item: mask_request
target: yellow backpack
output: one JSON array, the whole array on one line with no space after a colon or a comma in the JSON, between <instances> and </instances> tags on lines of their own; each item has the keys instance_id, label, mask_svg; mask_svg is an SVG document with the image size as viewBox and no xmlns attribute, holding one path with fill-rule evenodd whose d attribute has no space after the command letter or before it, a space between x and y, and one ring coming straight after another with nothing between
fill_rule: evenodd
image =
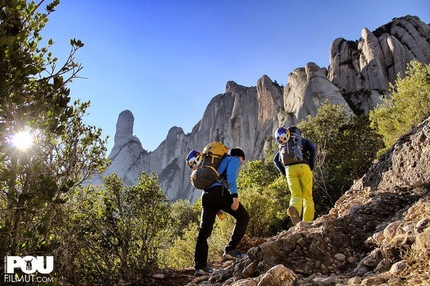
<instances>
[{"instance_id":1,"label":"yellow backpack","mask_svg":"<svg viewBox=\"0 0 430 286\"><path fill-rule=\"evenodd\" d=\"M227 154L229 150L227 146L220 142L211 142L205 146L202 152L203 158L202 162L197 169L193 171L191 175L190 180L192 184L195 188L203 190L207 188L211 185L216 181L221 180L220 175L217 171L217 168L222 160Z\"/></svg>"}]
</instances>

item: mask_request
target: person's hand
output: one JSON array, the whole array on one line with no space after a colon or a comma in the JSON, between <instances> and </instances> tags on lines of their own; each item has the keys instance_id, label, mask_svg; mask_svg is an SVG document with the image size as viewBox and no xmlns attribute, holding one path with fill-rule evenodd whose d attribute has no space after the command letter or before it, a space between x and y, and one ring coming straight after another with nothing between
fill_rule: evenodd
<instances>
[{"instance_id":1,"label":"person's hand","mask_svg":"<svg viewBox=\"0 0 430 286\"><path fill-rule=\"evenodd\" d=\"M234 212L235 211L238 209L239 205L239 199L236 197L233 198L233 204L232 202L231 208Z\"/></svg>"}]
</instances>

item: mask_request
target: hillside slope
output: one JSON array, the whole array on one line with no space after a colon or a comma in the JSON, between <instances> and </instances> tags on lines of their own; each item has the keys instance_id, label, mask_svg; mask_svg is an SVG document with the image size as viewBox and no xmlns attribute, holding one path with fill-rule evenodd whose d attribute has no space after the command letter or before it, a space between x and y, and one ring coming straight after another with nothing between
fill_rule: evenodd
<instances>
[{"instance_id":1,"label":"hillside slope","mask_svg":"<svg viewBox=\"0 0 430 286\"><path fill-rule=\"evenodd\" d=\"M340 198L330 212L311 223L302 222L259 245L249 249L247 258L232 264L221 265L213 276L195 278L186 285L233 285L237 286L274 285L430 285L430 117L402 138L359 180Z\"/></svg>"}]
</instances>

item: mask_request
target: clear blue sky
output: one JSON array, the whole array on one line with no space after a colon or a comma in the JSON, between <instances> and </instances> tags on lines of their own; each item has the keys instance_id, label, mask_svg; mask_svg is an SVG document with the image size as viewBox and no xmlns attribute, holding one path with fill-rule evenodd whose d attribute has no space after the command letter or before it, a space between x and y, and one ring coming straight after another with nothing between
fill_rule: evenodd
<instances>
[{"instance_id":1,"label":"clear blue sky","mask_svg":"<svg viewBox=\"0 0 430 286\"><path fill-rule=\"evenodd\" d=\"M70 85L72 98L91 102L85 122L103 129L104 136L109 135L108 154L112 149L118 115L124 110L129 109L134 115L134 133L140 140L145 149L152 152L165 139L169 129L174 126L182 127L187 134L201 118L206 107L213 97L224 92L226 83L231 80L245 86L255 86L259 78L265 74L282 85L286 86L288 74L296 68L302 67L308 62L314 62L322 67L328 67L330 44L339 37L355 41L361 37L361 30L365 27L372 31L396 17L414 14L426 23L430 23L430 2L426 0L362 0L358 1L338 0L317 1L313 0L273 0L269 1L239 0L197 0L193 1L167 0L62 0L43 31L44 39L52 38L55 44L51 51L63 61L69 51L69 40L73 38L80 39L85 45L75 57L85 67L79 75L88 79L77 79Z\"/></svg>"}]
</instances>

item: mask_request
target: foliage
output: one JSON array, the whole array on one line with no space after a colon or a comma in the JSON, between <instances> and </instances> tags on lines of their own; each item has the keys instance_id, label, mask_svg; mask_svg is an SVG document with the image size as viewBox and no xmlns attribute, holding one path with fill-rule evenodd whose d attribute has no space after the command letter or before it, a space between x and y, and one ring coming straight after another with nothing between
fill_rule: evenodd
<instances>
[{"instance_id":1,"label":"foliage","mask_svg":"<svg viewBox=\"0 0 430 286\"><path fill-rule=\"evenodd\" d=\"M277 201L273 197L265 195L265 193L260 190L256 188L250 188L246 190L246 194L243 195L241 200L250 215L250 220L247 231L247 234L252 237L265 237L273 235L272 231L273 225L276 221L276 215L278 210L277 205Z\"/></svg>"},{"instance_id":2,"label":"foliage","mask_svg":"<svg viewBox=\"0 0 430 286\"><path fill-rule=\"evenodd\" d=\"M314 176L314 188L313 192L316 209L317 214L327 213L337 200L352 184L354 179L360 178L368 169L371 165L377 152L382 146L382 139L370 125L369 119L365 115L355 116L351 116L347 114L343 106L325 103L320 106L317 115L313 118L309 116L306 121L302 121L298 126L302 131L305 137L311 140L318 149L316 165L313 172Z\"/></svg>"},{"instance_id":3,"label":"foliage","mask_svg":"<svg viewBox=\"0 0 430 286\"><path fill-rule=\"evenodd\" d=\"M181 236L176 236L173 238L173 242L171 246L161 253L160 258L160 262L164 267L171 268L182 268L191 267L194 262L194 255L196 242L196 238L198 233L198 223L192 221L187 227L183 229Z\"/></svg>"},{"instance_id":4,"label":"foliage","mask_svg":"<svg viewBox=\"0 0 430 286\"><path fill-rule=\"evenodd\" d=\"M289 203L291 196L288 186L287 180L285 176L280 175L276 180L269 185L267 187L263 192L266 196L271 197L272 203L276 205L276 211L275 215L272 219L271 226L271 232L276 233L279 231L286 229L292 225L288 216L287 211Z\"/></svg>"},{"instance_id":5,"label":"foliage","mask_svg":"<svg viewBox=\"0 0 430 286\"><path fill-rule=\"evenodd\" d=\"M37 11L43 2L36 3L23 0L1 1L0 20L0 158L3 163L0 167L0 182L1 186L0 201L1 210L0 215L0 256L12 255L37 255L50 254L60 243L53 230L65 222L61 217L68 193L96 172L104 169L108 162L105 158L106 148L106 140L101 139L101 129L85 125L82 121L89 103L76 102L70 106L70 90L66 87L73 79L77 78L82 66L74 61L74 54L84 45L78 40L71 40L71 51L64 64L58 64L58 60L48 51L54 41L48 40L48 47L38 47L42 39L40 32L48 20L48 16L60 2L56 0L46 6L46 15ZM33 136L34 144L28 150L18 150L13 144L13 135L25 130Z\"/></svg>"},{"instance_id":6,"label":"foliage","mask_svg":"<svg viewBox=\"0 0 430 286\"><path fill-rule=\"evenodd\" d=\"M238 182L241 188L256 187L264 187L268 185L274 181L278 176L278 172L274 169L272 161L268 162L265 164L259 160L256 160L247 162L246 168L241 170Z\"/></svg>"},{"instance_id":7,"label":"foliage","mask_svg":"<svg viewBox=\"0 0 430 286\"><path fill-rule=\"evenodd\" d=\"M187 227L190 223L198 223L200 213L198 209L197 210L192 206L188 200L179 200L170 204L170 211L172 218L172 231L174 237L182 237L183 233Z\"/></svg>"},{"instance_id":8,"label":"foliage","mask_svg":"<svg viewBox=\"0 0 430 286\"><path fill-rule=\"evenodd\" d=\"M69 228L63 230L63 244L61 249L64 253L60 262L61 272L77 285L85 283L99 283L112 285L121 281L132 281L157 266L158 255L166 243L171 234L167 226L171 223L169 209L166 198L158 185L158 178L153 174L149 176L143 172L137 185L128 187L115 173L104 179L104 189L99 190L91 188L77 192L73 198L74 202L71 206Z\"/></svg>"},{"instance_id":9,"label":"foliage","mask_svg":"<svg viewBox=\"0 0 430 286\"><path fill-rule=\"evenodd\" d=\"M179 200L172 203L169 206L172 222L169 227L171 228L172 236L171 241L173 242L167 245L159 254L158 263L164 267L172 267L177 268L193 266L195 241L197 236L199 217L201 211L201 207L197 201L193 206L188 200Z\"/></svg>"},{"instance_id":10,"label":"foliage","mask_svg":"<svg viewBox=\"0 0 430 286\"><path fill-rule=\"evenodd\" d=\"M177 234L172 238L173 242L160 253L159 262L163 267L184 268L194 265L194 257L197 234L199 229L198 224L193 217L187 226L181 231L180 235ZM219 262L222 256L225 246L228 242L235 222L234 218L226 214L226 218L223 220L216 219L212 233L208 240L209 249L208 258L209 263ZM201 199L192 205L194 213L201 213Z\"/></svg>"},{"instance_id":11,"label":"foliage","mask_svg":"<svg viewBox=\"0 0 430 286\"><path fill-rule=\"evenodd\" d=\"M247 234L252 237L263 237L273 235L279 228L283 226L287 216L285 211L288 206L289 194L285 178L277 179L279 175L273 167L272 160L266 164L259 160L247 162L247 168L241 171L238 179L238 183L241 190L240 200L247 209L250 215L250 220L247 231ZM286 184L279 184L280 181Z\"/></svg>"},{"instance_id":12,"label":"foliage","mask_svg":"<svg viewBox=\"0 0 430 286\"><path fill-rule=\"evenodd\" d=\"M405 77L403 78L398 77L394 85L391 85L391 97L385 99L383 104L378 105L375 109L370 112L370 117L372 124L376 129L379 134L383 136L383 140L385 144L386 149L393 145L399 137L410 131L410 129L421 122L430 115L430 65L427 66L415 60L408 64Z\"/></svg>"}]
</instances>

